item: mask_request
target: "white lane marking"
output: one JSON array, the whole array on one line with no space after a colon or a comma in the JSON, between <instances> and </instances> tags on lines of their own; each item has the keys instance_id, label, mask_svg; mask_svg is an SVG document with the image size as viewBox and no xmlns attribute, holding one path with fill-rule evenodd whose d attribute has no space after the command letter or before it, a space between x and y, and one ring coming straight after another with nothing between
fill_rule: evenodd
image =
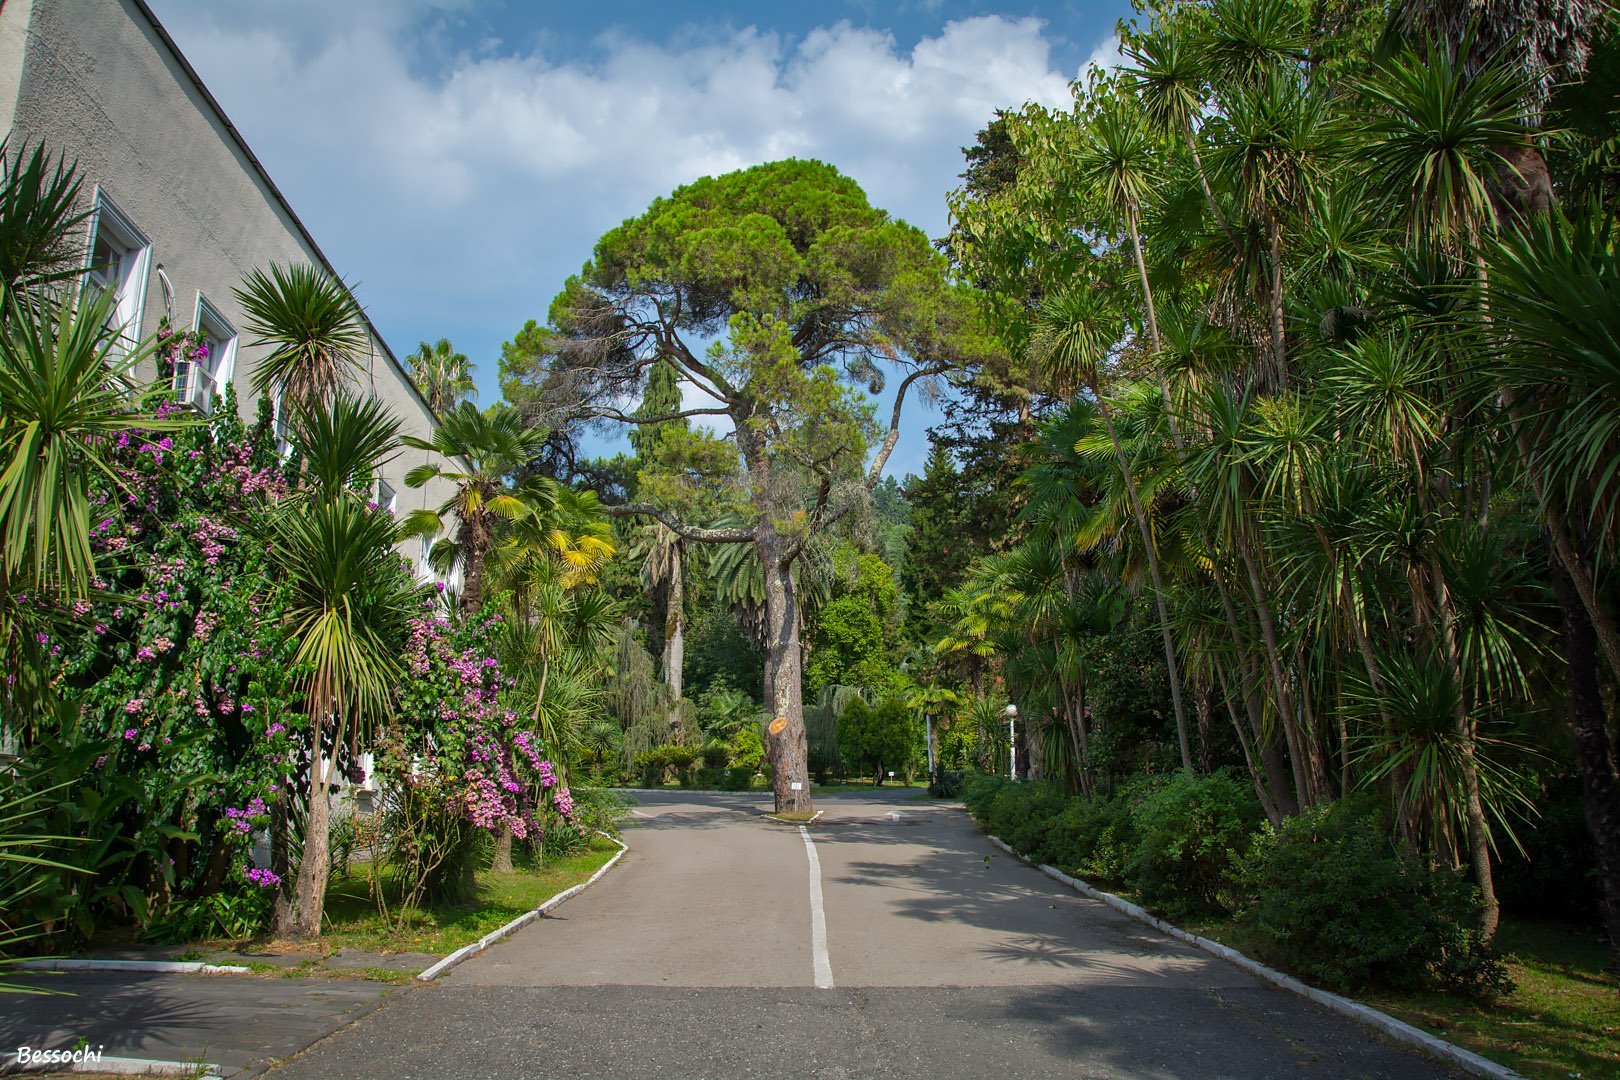
<instances>
[{"instance_id":1,"label":"white lane marking","mask_svg":"<svg viewBox=\"0 0 1620 1080\"><path fill-rule=\"evenodd\" d=\"M655 815L648 814L636 809L633 809L629 811L634 816L646 819L650 819L655 817Z\"/></svg>"},{"instance_id":2,"label":"white lane marking","mask_svg":"<svg viewBox=\"0 0 1620 1080\"><path fill-rule=\"evenodd\" d=\"M813 961L814 985L819 989L829 989L835 987L828 954L825 915L823 905L819 857L807 827L800 825L799 829L807 852L809 867L809 896L811 912L811 938Z\"/></svg>"}]
</instances>

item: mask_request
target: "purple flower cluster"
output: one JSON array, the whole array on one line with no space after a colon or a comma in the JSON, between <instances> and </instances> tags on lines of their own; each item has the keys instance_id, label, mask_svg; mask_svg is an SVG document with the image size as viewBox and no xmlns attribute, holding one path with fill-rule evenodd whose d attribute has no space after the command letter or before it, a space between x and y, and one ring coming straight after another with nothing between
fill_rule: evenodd
<instances>
[{"instance_id":1,"label":"purple flower cluster","mask_svg":"<svg viewBox=\"0 0 1620 1080\"><path fill-rule=\"evenodd\" d=\"M261 825L268 814L268 808L262 798L254 797L245 808L226 807L224 811L227 828L238 835L249 835L257 825Z\"/></svg>"},{"instance_id":2,"label":"purple flower cluster","mask_svg":"<svg viewBox=\"0 0 1620 1080\"><path fill-rule=\"evenodd\" d=\"M281 878L270 869L250 866L246 868L245 875L249 882L262 888L274 888L280 884Z\"/></svg>"}]
</instances>

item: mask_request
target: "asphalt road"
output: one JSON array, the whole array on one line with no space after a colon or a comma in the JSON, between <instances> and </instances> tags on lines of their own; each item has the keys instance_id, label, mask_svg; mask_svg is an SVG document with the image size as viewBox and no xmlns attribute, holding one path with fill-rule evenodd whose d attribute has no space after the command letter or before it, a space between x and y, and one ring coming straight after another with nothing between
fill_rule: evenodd
<instances>
[{"instance_id":1,"label":"asphalt road","mask_svg":"<svg viewBox=\"0 0 1620 1080\"><path fill-rule=\"evenodd\" d=\"M1068 890L990 846L958 809L909 802L902 793L822 798L825 816L807 831L765 820L758 796L662 793L642 796L627 856L603 882L430 987L399 995L276 1071L291 1078L549 1076L592 1077L889 1077L1432 1078L1456 1075L1337 1017Z\"/></svg>"},{"instance_id":2,"label":"asphalt road","mask_svg":"<svg viewBox=\"0 0 1620 1080\"><path fill-rule=\"evenodd\" d=\"M227 975L177 975L119 972L29 973L7 971L5 980L46 992L38 995L0 995L0 1073L13 1062L20 1046L38 1050L71 1049L80 1044L113 1057L221 1065L226 1072L251 1068L269 1059L294 1055L399 989L390 985L360 980L316 978L276 979Z\"/></svg>"}]
</instances>

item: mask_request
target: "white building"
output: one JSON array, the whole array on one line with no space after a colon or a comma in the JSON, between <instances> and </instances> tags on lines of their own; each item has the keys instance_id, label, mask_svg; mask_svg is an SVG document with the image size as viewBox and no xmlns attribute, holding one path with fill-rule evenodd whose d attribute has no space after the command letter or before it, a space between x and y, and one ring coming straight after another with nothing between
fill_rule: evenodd
<instances>
[{"instance_id":1,"label":"white building","mask_svg":"<svg viewBox=\"0 0 1620 1080\"><path fill-rule=\"evenodd\" d=\"M88 205L87 276L118 296L118 317L132 340L154 333L166 315L173 327L202 331L210 342L208 362L176 375L188 400L205 411L219 406L226 385L234 385L243 415L251 420L259 406L249 378L264 352L239 332L245 321L232 292L251 271L275 264L310 263L337 273L248 145L143 0L0 0L0 120L9 132L9 153L44 142L48 152L76 163ZM366 390L400 418L404 433L429 438L435 419L401 364L368 320L371 348L363 378ZM442 480L415 491L405 488L404 473L431 455L408 449L386 466L378 482L378 501L398 513L441 504L451 492ZM423 542L412 539L403 550L428 577Z\"/></svg>"}]
</instances>

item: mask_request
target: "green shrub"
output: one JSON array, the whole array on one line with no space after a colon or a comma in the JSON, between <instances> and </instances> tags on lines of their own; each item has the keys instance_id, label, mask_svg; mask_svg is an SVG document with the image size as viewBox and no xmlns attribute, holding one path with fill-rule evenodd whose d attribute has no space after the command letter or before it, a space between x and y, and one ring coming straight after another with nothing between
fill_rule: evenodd
<instances>
[{"instance_id":1,"label":"green shrub","mask_svg":"<svg viewBox=\"0 0 1620 1080\"><path fill-rule=\"evenodd\" d=\"M664 784L670 763L667 747L656 747L635 755L632 765L640 777L641 786L648 788L658 788Z\"/></svg>"},{"instance_id":2,"label":"green shrub","mask_svg":"<svg viewBox=\"0 0 1620 1080\"><path fill-rule=\"evenodd\" d=\"M1051 863L1058 842L1057 829L1070 798L1064 790L1055 784L1043 783L1011 784L1001 792L993 806L1000 820L998 835L1014 849L1037 863Z\"/></svg>"},{"instance_id":3,"label":"green shrub","mask_svg":"<svg viewBox=\"0 0 1620 1080\"><path fill-rule=\"evenodd\" d=\"M929 796L933 798L959 798L963 794L965 783L965 772L936 767L930 778L928 789Z\"/></svg>"},{"instance_id":4,"label":"green shrub","mask_svg":"<svg viewBox=\"0 0 1620 1080\"><path fill-rule=\"evenodd\" d=\"M1309 811L1262 831L1241 865L1240 882L1249 904L1241 919L1259 937L1263 954L1308 979L1342 991L1381 986L1394 989L1443 988L1481 996L1512 989L1504 966L1486 952L1478 933L1478 893L1457 873L1425 869L1398 848L1376 807L1363 800L1347 800Z\"/></svg>"},{"instance_id":5,"label":"green shrub","mask_svg":"<svg viewBox=\"0 0 1620 1080\"><path fill-rule=\"evenodd\" d=\"M1071 799L1054 825L1048 844L1051 865L1070 873L1098 882L1119 883L1123 881L1139 841L1133 813L1133 800L1122 795Z\"/></svg>"},{"instance_id":6,"label":"green shrub","mask_svg":"<svg viewBox=\"0 0 1620 1080\"><path fill-rule=\"evenodd\" d=\"M1233 892L1229 880L1236 858L1247 849L1263 815L1250 787L1221 771L1202 777L1184 771L1140 800L1134 814L1138 837L1125 878L1147 904L1175 916L1233 911Z\"/></svg>"},{"instance_id":7,"label":"green shrub","mask_svg":"<svg viewBox=\"0 0 1620 1080\"><path fill-rule=\"evenodd\" d=\"M764 754L762 735L758 725L749 723L738 729L730 739L732 766L745 770L750 777L760 769Z\"/></svg>"},{"instance_id":8,"label":"green shrub","mask_svg":"<svg viewBox=\"0 0 1620 1080\"><path fill-rule=\"evenodd\" d=\"M723 770L731 760L732 749L725 741L712 739L703 745L699 753L704 766L711 770Z\"/></svg>"},{"instance_id":9,"label":"green shrub","mask_svg":"<svg viewBox=\"0 0 1620 1080\"><path fill-rule=\"evenodd\" d=\"M725 791L741 791L749 788L754 773L752 769L734 766L721 772L718 784L719 789Z\"/></svg>"}]
</instances>

